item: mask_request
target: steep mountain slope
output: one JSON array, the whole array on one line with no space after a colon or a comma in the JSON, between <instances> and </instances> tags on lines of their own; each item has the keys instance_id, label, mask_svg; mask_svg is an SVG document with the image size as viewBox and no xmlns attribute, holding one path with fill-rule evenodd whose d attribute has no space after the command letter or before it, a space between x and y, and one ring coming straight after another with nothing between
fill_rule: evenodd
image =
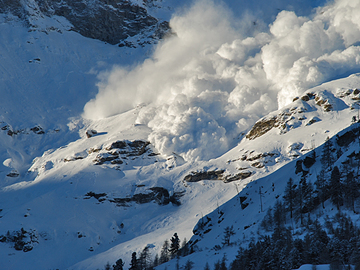
<instances>
[{"instance_id":1,"label":"steep mountain slope","mask_svg":"<svg viewBox=\"0 0 360 270\"><path fill-rule=\"evenodd\" d=\"M37 0L29 1L17 1L2 1L0 4L0 13L10 13L23 20L24 23L32 29L37 29L43 18L48 17L61 16L71 23L71 30L77 32L86 37L97 39L112 44L119 44L131 46L142 45L146 42L151 42L151 39L160 39L169 29L168 23L155 18L148 14L147 8L153 8L156 1L125 1L121 0L117 1L52 1ZM124 43L126 38L142 34L149 38L149 40L143 40L138 44L130 44Z\"/></svg>"},{"instance_id":2,"label":"steep mountain slope","mask_svg":"<svg viewBox=\"0 0 360 270\"><path fill-rule=\"evenodd\" d=\"M189 224L191 220L195 220L202 216L199 222L204 222L205 226L201 230L194 228L195 235L190 240L195 250L204 252L180 259L180 264L184 265L186 260L190 259L196 263L195 268L199 269L204 267L204 258L212 263L221 259L224 253L232 260L238 250L227 248L220 252L211 248L217 245L221 245L224 228L233 225L237 234L232 239L246 244L257 231L268 207L273 207L276 199L282 196L285 185L289 177L297 178L295 168L300 157L324 143L327 137L332 137L342 130L354 123L354 119L358 119L358 96L359 92L356 87L360 82L359 74L355 74L348 78L328 83L309 90L286 107L269 115L263 119L259 120L236 147L221 157L207 162L198 162L189 167L186 164L173 171L183 170L172 178L176 186L181 186L185 193L180 201L185 203L179 207L189 211L189 201L194 212L186 214L178 211L174 212ZM118 257L129 260L130 254L134 250L140 252L143 247L150 243L152 254L158 253L163 241L170 238L169 233L160 240L155 230L155 239L149 235L145 235L135 241L140 245L137 249L132 245L133 241L127 242L116 247L105 253L77 265L74 269L83 269L91 267L100 267L99 261L105 262L107 257L114 262ZM172 228L173 232L177 231L180 236L189 237L185 230L184 224L174 221ZM264 193L263 202L263 211L259 211L260 205L258 191L260 185ZM310 174L316 177L316 170L320 171L320 162L317 158L317 165L311 168ZM353 151L358 151L358 146L355 142L344 155L348 155ZM220 207L208 216L204 216L215 204ZM204 189L215 185L219 185L216 190L204 193ZM243 204L250 205L243 211L238 198L243 196ZM174 267L175 261L158 268ZM230 196L235 197L221 207L221 202L228 200ZM321 155L321 148L317 151L317 156ZM145 179L149 180L152 176L148 175ZM197 212L196 219L192 216ZM126 251L132 246L131 252ZM151 172L156 175L156 171ZM246 186L248 187L241 191Z\"/></svg>"},{"instance_id":3,"label":"steep mountain slope","mask_svg":"<svg viewBox=\"0 0 360 270\"><path fill-rule=\"evenodd\" d=\"M10 252L6 262L9 267L20 268L30 256L43 257L51 247L54 258L34 264L34 269L54 267L77 269L101 268L107 261L113 262L119 258L130 258L133 251L140 251L149 243L153 254L158 253L163 241L176 232L182 237L190 238L192 229L200 218L227 201L250 182L265 176L262 186L266 192L274 184L276 192L264 200L264 209L274 201L273 197L281 195L284 184L283 177L294 170L294 160L323 142L327 136L332 136L352 124L353 116L357 117L357 94L356 86L360 84L360 76L352 75L351 77L323 85L309 91L288 106L259 121L235 148L221 157L207 162L201 161L192 164L186 163L176 155L165 157L145 141L150 129L135 122L139 108L118 116L93 122L81 131L82 138L54 151L48 151L35 160L26 177L16 183L3 185L1 200L2 209L1 228L4 234L22 228L32 236L19 249L30 252ZM250 206L244 212L249 219L241 221L231 214L226 215L236 219L227 221L201 241L192 240L201 249L217 244L212 234L218 234L226 224L239 224L239 229L259 222L264 213L252 210L259 207L255 195L248 195ZM272 129L265 125L267 133L260 132L254 137L254 132L259 129L260 123L267 123L266 119L278 119ZM228 205L235 205L232 211L240 211L236 196ZM85 134L85 130L97 130L97 134L87 139ZM8 250L14 243L1 244L2 249ZM73 266L77 262L90 256L88 260ZM243 178L235 185L228 182ZM276 171L291 161L289 167ZM239 230L236 239L244 233ZM62 254L61 258L54 254Z\"/></svg>"},{"instance_id":4,"label":"steep mountain slope","mask_svg":"<svg viewBox=\"0 0 360 270\"><path fill-rule=\"evenodd\" d=\"M1 173L3 178L14 170L18 174L23 175L29 167L33 158L52 148L57 148L79 137L75 125L69 124L71 117L79 117L86 102L97 93L98 74L110 69L117 63L129 64L145 59L149 47L140 47L135 50L126 47L121 48L104 43L98 40L86 38L74 32L74 26L64 17L55 15L57 9L51 5L61 5L56 2L22 1L1 1L0 6L0 23L1 31L0 52L1 61L0 68L1 79L0 84L3 103L0 110L1 134L1 146L0 154L2 160L13 159L8 169L1 164ZM62 5L60 8L71 9L71 5ZM82 16L86 16L85 12L90 12L89 7L83 11ZM94 5L92 10L102 9L98 5ZM78 19L83 23L90 20ZM69 14L76 17L76 13L70 12ZM142 37L143 42L147 41Z\"/></svg>"}]
</instances>

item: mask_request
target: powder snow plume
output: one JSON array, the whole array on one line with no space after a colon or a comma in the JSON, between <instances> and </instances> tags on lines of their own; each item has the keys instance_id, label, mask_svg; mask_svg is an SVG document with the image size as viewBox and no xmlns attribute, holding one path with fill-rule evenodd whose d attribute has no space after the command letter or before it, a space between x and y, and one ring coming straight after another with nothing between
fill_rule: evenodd
<instances>
[{"instance_id":1,"label":"powder snow plume","mask_svg":"<svg viewBox=\"0 0 360 270\"><path fill-rule=\"evenodd\" d=\"M308 89L329 80L349 75L360 70L360 0L338 0L317 9L315 13L308 17L297 16L293 11L282 11L278 13L275 20L268 26L250 13L245 13L241 21L236 21L226 7L207 0L198 1L187 11L172 18L170 24L175 35L169 37L157 46L152 57L133 69L115 67L109 74L104 74L99 86L99 92L95 99L88 102L84 109L84 117L92 119L103 118L129 110L139 104L146 104L141 110L137 122L146 125L152 129L149 139L162 153L167 154L174 152L183 156L186 160L207 159L215 157L225 152L240 133L247 130L254 122L271 111L288 104L296 96Z\"/></svg>"}]
</instances>

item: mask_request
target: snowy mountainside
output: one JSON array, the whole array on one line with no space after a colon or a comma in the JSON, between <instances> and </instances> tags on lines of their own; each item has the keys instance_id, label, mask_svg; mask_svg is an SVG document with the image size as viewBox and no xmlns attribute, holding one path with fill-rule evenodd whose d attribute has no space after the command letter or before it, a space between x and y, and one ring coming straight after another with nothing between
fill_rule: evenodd
<instances>
[{"instance_id":1,"label":"snowy mountainside","mask_svg":"<svg viewBox=\"0 0 360 270\"><path fill-rule=\"evenodd\" d=\"M173 260L158 267L157 269L168 269L179 265L185 267L190 260L194 269L205 269L207 263L211 266L221 262L225 258L229 269L240 269L233 265L235 259L239 254L239 248L243 248L243 255L247 252L246 248L254 247L254 243L266 242L266 236L274 237L272 231L264 228L265 221L270 218L268 213L274 213L277 203L284 201L290 177L293 181L294 187L301 186L301 181L307 181L313 189L316 203L314 208L305 212L301 218L299 212L291 218L288 208L282 208L284 212L285 226L281 228L285 231L286 226L290 228L293 239L304 239L306 234L319 224L331 235L337 230L341 231L339 217L349 217L355 227L359 225L359 197L349 205L346 198L352 196L350 192L346 191L339 211L330 197L326 197L321 207L321 195L318 181L322 173L325 181L331 181L334 167L339 168L341 172L341 185L346 186L350 174L357 178L359 158L359 127L358 90L346 87L356 85L351 80L343 79L306 91L302 97L303 102L295 102L283 110L271 114L264 119L271 119L275 115L282 116L291 108L307 111L301 118L310 116L317 119L317 129L311 129L308 124L304 123L302 132L296 131L297 126L288 132L300 132L291 136L291 141L284 139L281 145L298 140L296 152L292 152L291 143L288 154L284 154L281 158L292 159L272 173L259 175L243 187L245 180L233 185L238 194L208 215L201 217L193 230L194 235L188 243L188 248L196 251L184 257L180 257L180 261ZM318 269L329 269L329 262L338 262L343 266L349 264L358 265L359 259L352 244L359 240L354 239L342 242L340 246L347 252L332 247L337 253L336 257L313 257L313 261L307 261L306 264L313 263L317 265ZM310 106L303 110L304 103L310 102L309 96L316 100L315 96L323 94L327 92L327 99L334 109L335 105L340 111L334 110L332 117L327 105L314 113ZM270 265L272 259L274 264L272 269L276 269L282 265L283 269L288 269L294 254L285 258L277 254L266 262ZM296 254L310 254L321 247L314 244L313 250L296 250ZM230 227L232 231L230 244L224 244L225 233ZM329 154L333 160L330 168L326 168L324 161ZM277 138L285 136L279 124L279 129L275 131ZM257 143L276 142L263 134L264 140ZM263 156L257 158L264 163L266 168L270 162ZM259 263L264 253L260 253L252 257ZM278 148L280 144L273 144L264 150ZM256 263L252 262L242 269L251 269L251 266L255 267ZM283 242L275 253L286 249ZM331 146L331 151L326 153L327 141ZM342 122L348 122L343 127L338 126ZM330 101L334 95L345 99L334 98ZM327 103L321 103L315 106L319 107ZM238 146L242 145L247 140L243 140ZM324 126L320 126L320 122L324 122ZM358 181L355 189L359 189ZM247 160L243 155L242 161ZM335 127L334 132L330 127ZM304 266L299 269L305 268L310 266ZM294 208L300 207L296 204ZM296 266L300 267L301 263Z\"/></svg>"},{"instance_id":2,"label":"snowy mountainside","mask_svg":"<svg viewBox=\"0 0 360 270\"><path fill-rule=\"evenodd\" d=\"M121 0L115 1L98 1L94 2L88 1L45 1L41 0L17 1L2 1L0 4L0 13L10 13L22 20L24 24L28 26L33 30L37 29L43 25L43 19L48 18L61 17L67 20L71 25L70 30L77 32L86 37L96 39L113 44L122 44L122 46L137 46L152 43L164 36L169 29L168 22L160 18L155 18L148 13L148 9L154 8L154 1L125 1ZM138 35L144 37L133 44L124 41L129 37L133 37ZM48 24L47 28L55 30L56 26ZM146 41L145 36L149 38Z\"/></svg>"},{"instance_id":3,"label":"snowy mountainside","mask_svg":"<svg viewBox=\"0 0 360 270\"><path fill-rule=\"evenodd\" d=\"M32 159L50 149L55 149L79 137L78 130L82 123L78 119L86 102L92 98L97 91L98 76L101 72L105 72L117 64L130 65L144 59L151 48L151 44L145 43L152 38L137 36L145 45L139 47L135 50L128 47L118 47L93 39L86 38L77 33L82 31L74 31L74 21L70 22L66 16L57 15L56 5L60 4L55 1L0 1L0 27L1 31L0 52L0 85L3 103L0 109L1 147L0 154L3 160L12 160L0 165L0 174L7 179L5 175L24 175L31 164ZM77 22L90 23L95 30L96 21L84 20L85 12L96 11L102 7L91 5L84 10ZM77 16L77 12L70 12L71 6L77 4L73 1L60 7L68 10L68 15Z\"/></svg>"},{"instance_id":4,"label":"snowy mountainside","mask_svg":"<svg viewBox=\"0 0 360 270\"><path fill-rule=\"evenodd\" d=\"M20 178L14 183L3 184L1 200L2 209L1 232L23 229L37 236L19 249L32 249L27 252L8 252L7 265L15 269L24 264L28 256L43 257L50 245L54 253L69 258L66 262L59 258L35 264L33 269L55 267L77 269L101 268L107 261L114 262L120 257L127 261L133 251L140 252L146 245L150 245L152 254L158 253L164 240L176 232L182 237L191 238L193 228L200 219L218 207L227 209L227 205L236 205L233 211L240 211L237 193L250 183L260 178L266 192L275 181L276 194L264 199L264 207L273 203L273 196L281 194L281 188L284 184L280 175L290 175L298 158L334 135L352 124L353 116L357 117L359 75L355 74L347 78L325 84L310 90L283 109L273 113L258 122L277 116L282 123L253 139L251 129L235 148L217 159L187 163L177 155L165 156L146 141L150 128L135 123L140 108L109 118L85 123L80 133L82 138L58 149L45 152L42 157L36 158L26 177ZM225 212L226 224L240 223L239 228L257 223L264 214L257 215L253 208L259 208L254 194L249 207L247 217L255 216L244 221L231 220L237 216ZM223 224L219 229L209 233L209 237L196 243L199 249L210 245L209 241L215 245L212 235L221 233ZM97 134L87 139L85 130L96 130ZM1 244L0 249L12 249L11 242ZM248 192L252 185L248 185L241 194ZM216 177L210 172L219 172ZM70 255L77 251L76 258ZM220 205L235 197L225 205ZM218 214L217 210L209 216Z\"/></svg>"},{"instance_id":5,"label":"snowy mountainside","mask_svg":"<svg viewBox=\"0 0 360 270\"><path fill-rule=\"evenodd\" d=\"M1 77L0 84L3 90L1 94L4 101L0 109L1 113L1 155L3 160L13 159L10 169L1 164L1 175L6 176L12 169L22 174L26 171L33 158L52 148L57 148L78 137L77 131L71 127L69 118L80 114L84 104L96 90L96 77L99 70L103 70L109 67L105 63L111 60L101 52L107 49L112 56L112 60L125 58L117 53L116 49L99 41L90 41L73 32L66 31L66 22L56 19L49 19L65 32L51 31L46 33L41 31L28 31L17 18L7 15L1 15L1 30L2 38L0 42L1 61L0 68Z\"/></svg>"},{"instance_id":6,"label":"snowy mountainside","mask_svg":"<svg viewBox=\"0 0 360 270\"><path fill-rule=\"evenodd\" d=\"M302 157L315 149L318 156L326 138L334 136L359 120L360 85L357 24L356 13L346 13L360 6L357 2L339 0L313 14L311 9L325 1L278 1L259 9L265 1L247 1L243 6L234 1L227 1L234 15L216 1L196 1L193 7L178 12L177 8L189 2L169 1L9 1L1 1L0 16L0 86L3 103L0 109L0 178L0 257L5 269L100 269L122 257L128 268L133 251L140 253L146 245L153 257L160 252L163 242L177 232L180 237L188 239L195 253L179 260L182 266L190 257L197 269L204 268L204 261L214 262L225 254L233 261L237 251L227 247L214 251L213 246L220 245L224 228L233 224L237 230L235 241L246 244L256 232L265 212L281 195L288 177L302 166ZM148 20L150 25L138 34L133 32L121 43L104 39L109 21L102 21L103 10L123 13L113 8L120 2L135 7L135 28ZM151 47L161 22L168 20L176 35L169 36L155 48ZM86 12L98 12L101 28L88 25ZM264 212L259 212L258 186L264 189ZM210 217L213 229L198 230L199 224ZM359 148L352 143L344 155L356 154ZM320 165L318 161L309 171L313 176ZM174 260L157 268L175 267ZM321 84L325 81L353 74L349 77ZM98 38L117 45L111 45L92 38ZM231 20L238 14L243 20ZM239 202L238 192L244 200ZM130 17L126 23L133 24ZM277 111L277 102L282 104Z\"/></svg>"}]
</instances>

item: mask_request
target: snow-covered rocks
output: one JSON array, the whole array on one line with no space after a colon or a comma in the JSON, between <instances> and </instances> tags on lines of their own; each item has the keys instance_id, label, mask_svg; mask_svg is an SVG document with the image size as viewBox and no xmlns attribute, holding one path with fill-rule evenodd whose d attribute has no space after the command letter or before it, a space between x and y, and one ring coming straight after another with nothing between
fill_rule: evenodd
<instances>
[{"instance_id":1,"label":"snow-covered rocks","mask_svg":"<svg viewBox=\"0 0 360 270\"><path fill-rule=\"evenodd\" d=\"M87 138L90 138L97 134L97 131L93 129L89 129L91 130L87 130L86 133Z\"/></svg>"},{"instance_id":2,"label":"snow-covered rocks","mask_svg":"<svg viewBox=\"0 0 360 270\"><path fill-rule=\"evenodd\" d=\"M31 230L27 231L22 228L20 230L12 231L13 232L8 231L5 235L0 235L0 242L10 244L15 250L19 251L28 252L32 250L39 242L39 236L36 230Z\"/></svg>"}]
</instances>

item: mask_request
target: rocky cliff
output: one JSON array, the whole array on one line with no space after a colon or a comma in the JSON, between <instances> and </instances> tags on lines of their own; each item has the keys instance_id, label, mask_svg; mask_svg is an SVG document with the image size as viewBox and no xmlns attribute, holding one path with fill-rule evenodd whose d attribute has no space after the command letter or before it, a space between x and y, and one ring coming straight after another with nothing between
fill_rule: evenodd
<instances>
[{"instance_id":1,"label":"rocky cliff","mask_svg":"<svg viewBox=\"0 0 360 270\"><path fill-rule=\"evenodd\" d=\"M0 0L0 13L10 13L20 18L30 27L37 27L34 24L34 17L39 18L58 16L64 17L74 26L70 29L75 31L86 37L97 39L112 44L118 44L121 46L135 46L153 42L161 38L169 31L169 23L161 20L149 15L147 7L152 6L154 1L144 1L140 4L125 0L95 0L91 1L73 0L28 0L24 1L18 0ZM126 41L127 38L136 36L140 34L140 37L131 42Z\"/></svg>"}]
</instances>

